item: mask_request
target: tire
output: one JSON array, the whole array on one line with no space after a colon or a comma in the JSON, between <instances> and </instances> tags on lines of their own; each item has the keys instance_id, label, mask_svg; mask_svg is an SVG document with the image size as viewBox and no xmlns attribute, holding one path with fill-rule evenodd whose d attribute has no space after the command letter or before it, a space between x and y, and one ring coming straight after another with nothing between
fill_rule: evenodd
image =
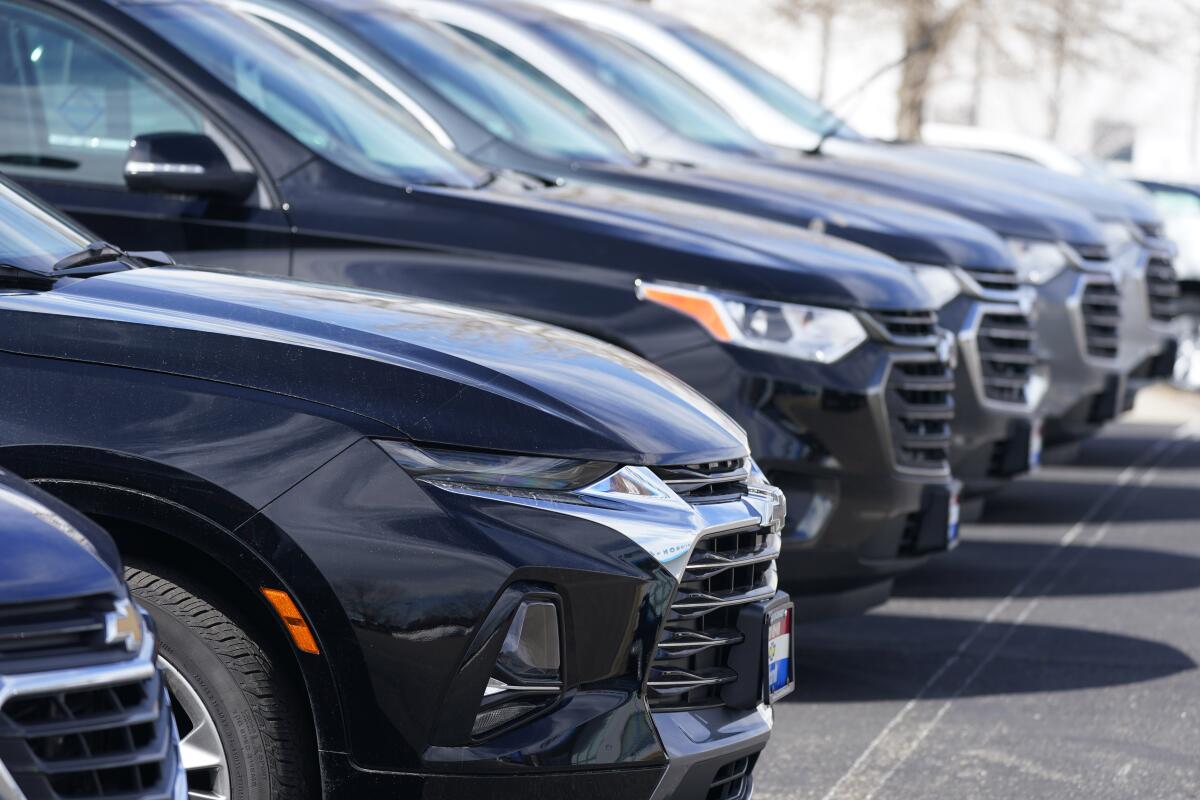
<instances>
[{"instance_id":1,"label":"tire","mask_svg":"<svg viewBox=\"0 0 1200 800\"><path fill-rule=\"evenodd\" d=\"M235 622L204 599L168 579L141 568L127 567L125 573L130 589L155 622L158 633L160 660L180 730L182 758L188 775L189 797L219 800L303 800L316 783L309 775L315 754L306 734L311 725L294 711L302 707L284 669Z\"/></svg>"}]
</instances>

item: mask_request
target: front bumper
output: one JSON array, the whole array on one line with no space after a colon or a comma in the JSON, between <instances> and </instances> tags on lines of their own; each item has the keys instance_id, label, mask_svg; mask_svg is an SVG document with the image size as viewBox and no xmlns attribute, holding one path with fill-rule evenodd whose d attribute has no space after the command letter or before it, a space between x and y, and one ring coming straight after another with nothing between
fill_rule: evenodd
<instances>
[{"instance_id":1,"label":"front bumper","mask_svg":"<svg viewBox=\"0 0 1200 800\"><path fill-rule=\"evenodd\" d=\"M823 365L730 348L699 348L659 360L659 365L682 377L732 415L747 430L754 455L770 479L787 497L788 513L779 568L781 585L794 596L798 617L808 619L859 612L885 601L890 593L889 578L923 563L926 555L946 546L918 551L912 547L912 532L937 511L926 492L931 487L953 487L948 463L921 464L917 456L904 461L898 454L909 450L904 425L912 421L905 413L952 416L951 392L927 408L906 408L897 390L898 382L923 368L944 364L935 352L871 340L835 364ZM940 447L950 446L948 435Z\"/></svg>"},{"instance_id":2,"label":"front bumper","mask_svg":"<svg viewBox=\"0 0 1200 800\"><path fill-rule=\"evenodd\" d=\"M340 708L321 710L345 720L348 749L321 753L328 797L653 797L664 775L687 774L738 753L749 742L759 748L769 734L770 716L753 707L727 705L728 718L745 732L743 739L698 741L677 757L658 730L656 674L674 618L692 574L695 554L704 552L706 569L725 570L724 556L752 566L753 586L715 589L721 605L745 613L778 597L774 565L783 519L782 496L751 469L720 486L736 487L713 501L702 480L676 478L691 467L627 467L569 495L413 480L374 441L361 440L263 511L299 548L291 566L316 565L318 573L285 575L321 643L322 661L334 674ZM556 598L563 632L561 679L520 716L492 727L477 726L494 677L506 679L500 702L518 706L530 698L499 666L498 654L518 605L527 597ZM703 549L709 542L752 535L758 543L751 552ZM722 686L759 686L759 678L730 663L733 678Z\"/></svg>"}]
</instances>

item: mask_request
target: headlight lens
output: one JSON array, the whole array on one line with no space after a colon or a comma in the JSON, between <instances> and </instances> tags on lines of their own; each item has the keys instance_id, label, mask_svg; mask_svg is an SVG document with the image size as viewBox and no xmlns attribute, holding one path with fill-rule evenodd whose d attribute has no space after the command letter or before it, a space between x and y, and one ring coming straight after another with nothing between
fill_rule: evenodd
<instances>
[{"instance_id":1,"label":"headlight lens","mask_svg":"<svg viewBox=\"0 0 1200 800\"><path fill-rule=\"evenodd\" d=\"M1066 251L1060 244L1053 242L1017 239L1009 239L1008 244L1016 261L1018 277L1023 283L1044 284L1058 275L1071 263Z\"/></svg>"},{"instance_id":2,"label":"headlight lens","mask_svg":"<svg viewBox=\"0 0 1200 800\"><path fill-rule=\"evenodd\" d=\"M520 490L569 491L589 486L617 469L618 465L611 463L485 452L423 447L395 440L376 440L380 447L413 477L429 481Z\"/></svg>"},{"instance_id":3,"label":"headlight lens","mask_svg":"<svg viewBox=\"0 0 1200 800\"><path fill-rule=\"evenodd\" d=\"M931 297L934 308L941 308L958 296L961 291L961 285L957 277L951 270L944 267L913 265L912 270L917 280Z\"/></svg>"},{"instance_id":4,"label":"headlight lens","mask_svg":"<svg viewBox=\"0 0 1200 800\"><path fill-rule=\"evenodd\" d=\"M853 314L842 310L761 300L726 294L696 287L685 287L669 284L638 282L638 294L641 299L665 306L693 318L717 340L753 349L825 364L836 362L868 339L865 329Z\"/></svg>"},{"instance_id":5,"label":"headlight lens","mask_svg":"<svg viewBox=\"0 0 1200 800\"><path fill-rule=\"evenodd\" d=\"M1106 245L1111 255L1117 255L1135 243L1134 233L1129 224L1125 222L1112 221L1103 223L1102 228Z\"/></svg>"}]
</instances>

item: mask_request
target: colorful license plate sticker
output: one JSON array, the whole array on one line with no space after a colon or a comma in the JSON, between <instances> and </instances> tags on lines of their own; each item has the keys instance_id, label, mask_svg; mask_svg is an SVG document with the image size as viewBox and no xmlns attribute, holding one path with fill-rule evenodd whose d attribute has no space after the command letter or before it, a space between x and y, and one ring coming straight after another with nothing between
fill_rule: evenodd
<instances>
[{"instance_id":1,"label":"colorful license plate sticker","mask_svg":"<svg viewBox=\"0 0 1200 800\"><path fill-rule=\"evenodd\" d=\"M792 691L794 684L792 656L792 629L793 607L789 605L769 612L767 644L768 688L770 702L774 702Z\"/></svg>"},{"instance_id":2,"label":"colorful license plate sticker","mask_svg":"<svg viewBox=\"0 0 1200 800\"><path fill-rule=\"evenodd\" d=\"M1043 423L1039 420L1034 420L1031 429L1029 449L1029 467L1030 471L1038 470L1042 463L1042 457L1044 445L1043 432Z\"/></svg>"},{"instance_id":3,"label":"colorful license plate sticker","mask_svg":"<svg viewBox=\"0 0 1200 800\"><path fill-rule=\"evenodd\" d=\"M959 538L961 511L960 494L958 487L950 492L948 501L949 505L947 518L948 522L947 533L947 541L948 545L953 545Z\"/></svg>"}]
</instances>

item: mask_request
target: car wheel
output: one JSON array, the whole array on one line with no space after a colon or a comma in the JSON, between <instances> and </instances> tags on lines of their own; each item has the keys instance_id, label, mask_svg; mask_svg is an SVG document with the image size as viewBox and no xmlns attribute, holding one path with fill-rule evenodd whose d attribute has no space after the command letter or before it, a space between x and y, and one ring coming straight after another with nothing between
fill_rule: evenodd
<instances>
[{"instance_id":1,"label":"car wheel","mask_svg":"<svg viewBox=\"0 0 1200 800\"><path fill-rule=\"evenodd\" d=\"M181 760L188 777L189 800L295 800L308 796L302 764L313 759L301 747L308 725L295 714L296 703L283 701L292 695L285 677L268 653L224 613L172 581L144 569L128 567L125 576L134 595L154 619L158 633L160 661L179 729Z\"/></svg>"}]
</instances>

